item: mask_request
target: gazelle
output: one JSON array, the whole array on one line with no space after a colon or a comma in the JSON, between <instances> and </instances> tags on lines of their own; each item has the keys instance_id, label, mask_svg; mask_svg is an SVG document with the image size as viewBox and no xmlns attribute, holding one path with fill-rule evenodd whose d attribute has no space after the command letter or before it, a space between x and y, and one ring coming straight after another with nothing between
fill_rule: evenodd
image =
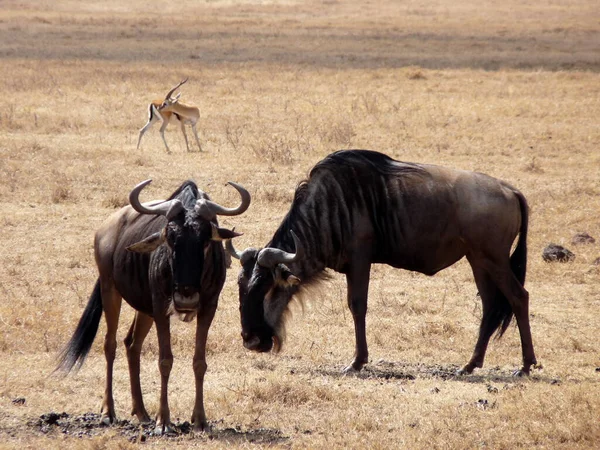
<instances>
[{"instance_id":1,"label":"gazelle","mask_svg":"<svg viewBox=\"0 0 600 450\"><path fill-rule=\"evenodd\" d=\"M186 142L187 151L190 151L187 135L185 129L185 124L190 124L200 151L203 151L197 134L196 125L199 118L199 110L196 106L183 104L178 102L181 93L178 93L176 97L172 99L171 95L182 85L188 81L187 77L167 93L164 100L159 99L151 102L148 107L148 123L140 130L137 147L139 149L142 137L149 128L158 120L162 121L160 133L168 153L171 153L164 135L164 131L170 122L178 122L180 126Z\"/></svg>"}]
</instances>

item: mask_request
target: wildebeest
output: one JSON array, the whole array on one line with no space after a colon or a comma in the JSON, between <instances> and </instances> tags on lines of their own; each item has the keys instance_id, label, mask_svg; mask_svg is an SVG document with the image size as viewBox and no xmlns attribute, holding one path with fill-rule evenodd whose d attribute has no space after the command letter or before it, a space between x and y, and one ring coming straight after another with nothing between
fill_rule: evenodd
<instances>
[{"instance_id":1,"label":"wildebeest","mask_svg":"<svg viewBox=\"0 0 600 450\"><path fill-rule=\"evenodd\" d=\"M236 208L226 208L214 202L191 181L186 181L166 200L141 204L139 200L140 191L152 181L148 180L137 185L129 195L130 206L126 206L110 216L96 232L94 247L99 276L84 312L71 339L61 354L57 369L69 371L77 364L81 365L86 357L94 340L103 310L107 326L104 348L107 365L106 386L102 408L102 421L108 424L116 421L112 387L112 373L117 343L116 336L122 298L136 310L134 320L125 339L132 394L132 413L141 422L148 422L150 418L144 406L140 384L140 355L142 344L152 325L156 323L159 346L159 369L161 377L160 405L156 418L156 432L161 433L169 431L170 417L167 395L168 381L173 362L170 340L170 316L176 314L185 321L191 321L197 314L197 324L193 368L195 376L196 398L191 420L196 430L204 430L207 424L203 403L203 379L207 367L205 357L207 334L215 313L219 296L226 276L225 255L221 240L234 238L238 233L218 227L217 215L232 216L242 214L250 204L250 195L242 186L229 182L241 195L241 204Z\"/></svg>"},{"instance_id":2,"label":"wildebeest","mask_svg":"<svg viewBox=\"0 0 600 450\"><path fill-rule=\"evenodd\" d=\"M528 207L524 196L509 184L483 174L428 165L400 162L380 153L366 150L346 150L330 154L310 171L309 178L298 185L291 208L264 249L250 248L238 253L229 240L225 244L232 255L240 260L242 267L238 278L243 343L247 349L262 352L279 349L285 336L285 313L292 298L299 290L323 278L324 269L329 268L346 275L348 304L354 320L356 343L354 359L345 371L359 371L368 361L365 320L371 264L378 263L431 275L450 266L465 256L470 263L483 306L483 315L473 356L459 373L470 373L477 367L482 367L489 339L496 329L501 336L515 315L521 336L523 365L515 374L529 374L531 365L536 364L529 323L529 295L524 288L527 254ZM518 234L519 238L514 252L510 255L511 246Z\"/></svg>"}]
</instances>

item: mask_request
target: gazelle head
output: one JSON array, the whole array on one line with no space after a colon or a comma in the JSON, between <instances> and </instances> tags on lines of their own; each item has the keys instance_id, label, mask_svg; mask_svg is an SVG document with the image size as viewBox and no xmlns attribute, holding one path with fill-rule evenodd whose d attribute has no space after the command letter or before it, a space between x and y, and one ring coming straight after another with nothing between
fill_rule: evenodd
<instances>
[{"instance_id":1,"label":"gazelle head","mask_svg":"<svg viewBox=\"0 0 600 450\"><path fill-rule=\"evenodd\" d=\"M179 83L169 91L165 97L164 101L162 103L158 108L159 111L163 110L177 103L182 93L178 93L175 97L171 97L172 95L177 89L188 81L188 77Z\"/></svg>"}]
</instances>

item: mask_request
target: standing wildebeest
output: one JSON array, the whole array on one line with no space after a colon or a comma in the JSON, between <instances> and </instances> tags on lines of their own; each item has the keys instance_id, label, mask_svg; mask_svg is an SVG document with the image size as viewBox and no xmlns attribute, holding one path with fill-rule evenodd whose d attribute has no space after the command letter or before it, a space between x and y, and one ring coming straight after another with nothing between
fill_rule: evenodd
<instances>
[{"instance_id":1,"label":"standing wildebeest","mask_svg":"<svg viewBox=\"0 0 600 450\"><path fill-rule=\"evenodd\" d=\"M216 215L232 216L242 214L250 205L250 195L242 186L229 182L241 194L241 205L236 208L225 208L215 203L191 181L184 182L167 200L140 204L139 193L152 180L148 180L137 185L129 195L130 204L109 217L96 233L94 247L99 276L91 296L74 334L61 355L58 369L71 370L75 364L82 364L90 349L96 334L101 316L104 310L107 326L104 348L107 365L106 387L102 409L102 421L108 424L116 421L112 387L112 376L116 347L116 336L122 297L136 310L135 318L124 341L127 352L133 405L132 412L140 422L149 422L149 417L143 402L139 376L141 346L153 323L156 323L159 346L159 367L161 378L160 404L156 420L156 432L161 433L169 431L170 417L167 394L168 381L173 362L170 339L170 315L177 314L185 321L190 321L197 315L196 339L193 366L195 376L196 398L191 420L196 430L204 430L207 426L203 402L203 380L207 366L205 360L207 334L215 313L226 273L224 249L220 241L238 236L235 232L218 227Z\"/></svg>"},{"instance_id":2,"label":"standing wildebeest","mask_svg":"<svg viewBox=\"0 0 600 450\"><path fill-rule=\"evenodd\" d=\"M372 263L384 263L395 267L432 275L467 256L484 306L478 341L471 359L460 372L471 373L475 367L482 367L489 339L496 329L501 335L508 326L514 313L521 336L523 366L517 374L529 374L531 365L536 364L529 323L528 294L524 287L527 254L526 245L528 210L524 196L508 184L483 174L428 165L399 162L377 152L362 150L349 150L332 153L312 169L307 180L299 184L290 210L266 247L262 249L250 248L238 253L227 240L227 248L243 265L238 279L239 286L242 333L245 348L261 352L279 350L285 335L284 314L293 295L323 277L323 270L328 267L347 276L347 300L354 319L356 346L354 359L346 371L359 371L368 361L365 321L370 269ZM511 246L518 233L520 237L515 250L510 257Z\"/></svg>"}]
</instances>

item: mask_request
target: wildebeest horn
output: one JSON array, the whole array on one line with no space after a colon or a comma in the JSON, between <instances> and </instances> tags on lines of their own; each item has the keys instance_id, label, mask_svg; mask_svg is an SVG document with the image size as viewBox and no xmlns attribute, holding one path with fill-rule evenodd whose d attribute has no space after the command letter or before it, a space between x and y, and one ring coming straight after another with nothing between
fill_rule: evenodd
<instances>
[{"instance_id":1,"label":"wildebeest horn","mask_svg":"<svg viewBox=\"0 0 600 450\"><path fill-rule=\"evenodd\" d=\"M238 252L233 245L232 240L228 239L225 244L226 249L232 257L236 259L241 260L242 257L244 252Z\"/></svg>"},{"instance_id":2,"label":"wildebeest horn","mask_svg":"<svg viewBox=\"0 0 600 450\"><path fill-rule=\"evenodd\" d=\"M172 97L171 96L175 90L177 90L181 85L185 84L188 80L188 78L187 78L183 80L172 89L171 89L165 97L165 100L167 100Z\"/></svg>"},{"instance_id":3,"label":"wildebeest horn","mask_svg":"<svg viewBox=\"0 0 600 450\"><path fill-rule=\"evenodd\" d=\"M142 214L161 215L165 216L170 220L184 209L183 205L180 200L176 199L157 203L152 205L148 204L142 204L139 200L139 195L142 189L151 183L152 179L148 179L135 186L129 195L129 201L131 205L138 213Z\"/></svg>"},{"instance_id":4,"label":"wildebeest horn","mask_svg":"<svg viewBox=\"0 0 600 450\"><path fill-rule=\"evenodd\" d=\"M226 208L212 201L204 199L199 200L196 204L196 211L207 220L212 220L216 215L231 216L240 215L248 209L251 201L251 197L248 191L240 185L231 181L227 183L231 185L240 193L241 199L241 205L236 208Z\"/></svg>"},{"instance_id":5,"label":"wildebeest horn","mask_svg":"<svg viewBox=\"0 0 600 450\"><path fill-rule=\"evenodd\" d=\"M295 244L295 253L289 253L277 248L265 248L260 251L257 260L258 264L267 268L274 268L277 264L284 263L290 263L295 262L303 258L304 254L304 249L297 236L292 230L290 230Z\"/></svg>"},{"instance_id":6,"label":"wildebeest horn","mask_svg":"<svg viewBox=\"0 0 600 450\"><path fill-rule=\"evenodd\" d=\"M230 255L232 257L239 260L242 265L243 265L251 258L255 256L258 251L257 249L252 247L248 248L241 252L237 251L233 245L232 241L233 240L229 239L225 241L225 245L226 249Z\"/></svg>"}]
</instances>

